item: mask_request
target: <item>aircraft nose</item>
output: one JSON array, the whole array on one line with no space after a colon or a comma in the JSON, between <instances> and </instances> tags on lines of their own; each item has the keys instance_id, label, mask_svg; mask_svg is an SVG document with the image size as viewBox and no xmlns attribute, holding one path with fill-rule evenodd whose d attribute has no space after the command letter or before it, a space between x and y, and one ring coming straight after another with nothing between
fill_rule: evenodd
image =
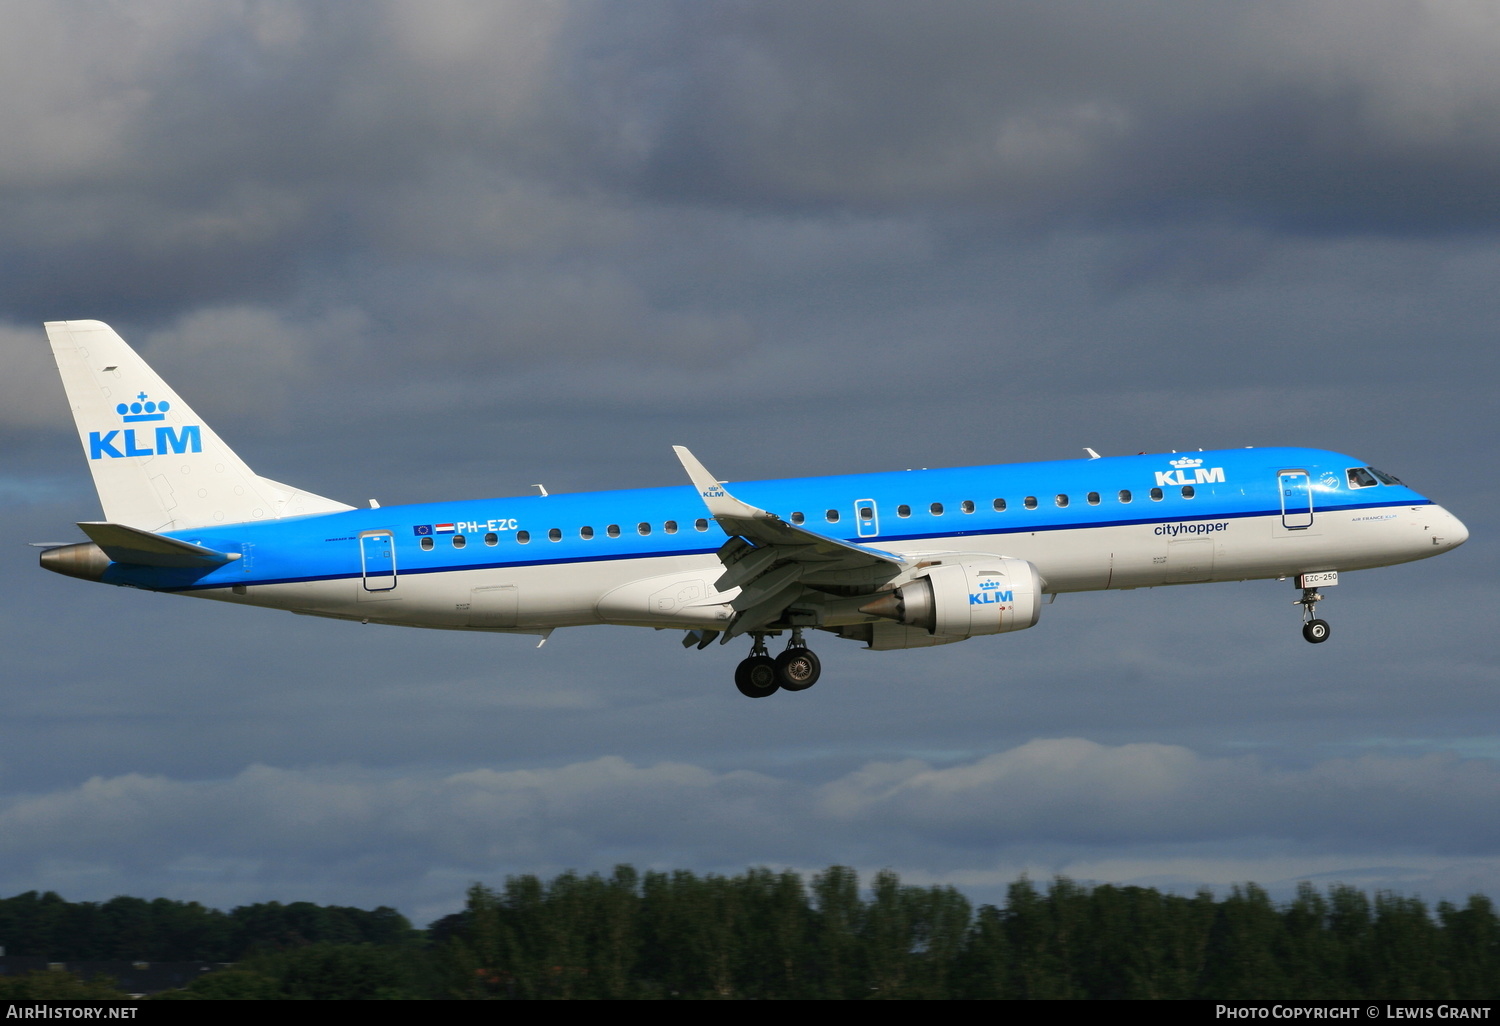
<instances>
[{"instance_id":1,"label":"aircraft nose","mask_svg":"<svg viewBox=\"0 0 1500 1026\"><path fill-rule=\"evenodd\" d=\"M1467 541L1469 534L1467 527L1455 516L1443 509L1443 515L1446 522L1439 529L1438 542L1447 548L1455 548Z\"/></svg>"}]
</instances>

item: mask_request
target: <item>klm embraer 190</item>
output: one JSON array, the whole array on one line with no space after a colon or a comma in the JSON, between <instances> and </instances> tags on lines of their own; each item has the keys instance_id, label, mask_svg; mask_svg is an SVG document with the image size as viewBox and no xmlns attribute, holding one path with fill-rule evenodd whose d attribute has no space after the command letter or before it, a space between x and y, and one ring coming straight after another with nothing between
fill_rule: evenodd
<instances>
[{"instance_id":1,"label":"klm embraer 190","mask_svg":"<svg viewBox=\"0 0 1500 1026\"><path fill-rule=\"evenodd\" d=\"M1294 580L1307 641L1324 642L1330 633L1315 606L1342 572L1396 564L1444 553L1467 540L1460 520L1389 474L1336 452L1298 448L1253 448L1079 460L735 483L731 492L684 447L674 450L692 486L357 508L255 475L111 328L94 320L46 324L105 519L78 524L91 541L44 548L42 567L85 580L370 623L548 636L557 627L608 624L683 630L685 647L748 637L752 649L734 673L738 689L751 698L807 689L820 677L820 663L803 638L812 628L883 650L934 646L1032 627L1044 602L1060 593L1269 578ZM773 659L765 640L786 634L786 648Z\"/></svg>"}]
</instances>

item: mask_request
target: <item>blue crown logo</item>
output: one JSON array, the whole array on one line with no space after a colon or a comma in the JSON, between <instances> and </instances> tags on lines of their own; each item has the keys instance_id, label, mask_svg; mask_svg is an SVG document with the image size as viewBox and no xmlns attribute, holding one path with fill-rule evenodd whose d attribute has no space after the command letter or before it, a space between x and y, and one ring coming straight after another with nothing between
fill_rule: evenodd
<instances>
[{"instance_id":1,"label":"blue crown logo","mask_svg":"<svg viewBox=\"0 0 1500 1026\"><path fill-rule=\"evenodd\" d=\"M137 395L137 401L128 404L123 402L117 404L116 409L125 423L156 421L165 420L165 414L170 408L169 401L147 401L147 394L143 391Z\"/></svg>"}]
</instances>

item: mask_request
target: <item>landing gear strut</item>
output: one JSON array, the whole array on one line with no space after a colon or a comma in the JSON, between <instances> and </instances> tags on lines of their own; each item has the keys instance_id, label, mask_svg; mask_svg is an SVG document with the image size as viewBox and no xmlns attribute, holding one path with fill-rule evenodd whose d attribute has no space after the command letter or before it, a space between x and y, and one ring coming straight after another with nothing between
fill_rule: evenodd
<instances>
[{"instance_id":1,"label":"landing gear strut","mask_svg":"<svg viewBox=\"0 0 1500 1026\"><path fill-rule=\"evenodd\" d=\"M736 688L745 696L755 698L767 697L779 690L796 692L809 688L819 680L821 672L821 660L804 644L801 627L793 627L791 640L779 657L771 658L765 645L766 632L752 633L753 645L750 655L737 666L735 673Z\"/></svg>"},{"instance_id":2,"label":"landing gear strut","mask_svg":"<svg viewBox=\"0 0 1500 1026\"><path fill-rule=\"evenodd\" d=\"M1302 606L1304 623L1302 629L1305 640L1311 643L1321 643L1327 640L1330 634L1330 625L1324 620L1316 618L1316 604L1324 598L1315 588L1302 588L1302 598L1293 602Z\"/></svg>"}]
</instances>

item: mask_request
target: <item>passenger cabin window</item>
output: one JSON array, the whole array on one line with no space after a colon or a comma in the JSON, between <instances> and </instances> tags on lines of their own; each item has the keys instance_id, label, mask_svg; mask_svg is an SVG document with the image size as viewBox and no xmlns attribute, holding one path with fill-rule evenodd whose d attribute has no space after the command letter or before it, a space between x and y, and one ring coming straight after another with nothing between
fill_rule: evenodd
<instances>
[{"instance_id":1,"label":"passenger cabin window","mask_svg":"<svg viewBox=\"0 0 1500 1026\"><path fill-rule=\"evenodd\" d=\"M618 524L611 524L607 526L606 531L607 535L611 538L619 538L621 531Z\"/></svg>"},{"instance_id":2,"label":"passenger cabin window","mask_svg":"<svg viewBox=\"0 0 1500 1026\"><path fill-rule=\"evenodd\" d=\"M1150 499L1153 501L1160 501L1163 497L1163 490L1159 487L1153 487L1149 493Z\"/></svg>"},{"instance_id":3,"label":"passenger cabin window","mask_svg":"<svg viewBox=\"0 0 1500 1026\"><path fill-rule=\"evenodd\" d=\"M1034 496L1027 496L1024 500L1024 505L1027 510L1035 510L1038 505L1038 499Z\"/></svg>"},{"instance_id":4,"label":"passenger cabin window","mask_svg":"<svg viewBox=\"0 0 1500 1026\"><path fill-rule=\"evenodd\" d=\"M580 528L580 538L587 540L591 540L594 536L594 529L590 526L584 526Z\"/></svg>"},{"instance_id":5,"label":"passenger cabin window","mask_svg":"<svg viewBox=\"0 0 1500 1026\"><path fill-rule=\"evenodd\" d=\"M1066 508L1069 504L1069 497L1065 494L1058 494L1055 498L1055 504L1060 508Z\"/></svg>"},{"instance_id":6,"label":"passenger cabin window","mask_svg":"<svg viewBox=\"0 0 1500 1026\"><path fill-rule=\"evenodd\" d=\"M993 509L997 512L1004 512L1007 508L1007 504L1005 498L997 498L993 500Z\"/></svg>"},{"instance_id":7,"label":"passenger cabin window","mask_svg":"<svg viewBox=\"0 0 1500 1026\"><path fill-rule=\"evenodd\" d=\"M708 528L708 521L704 518L699 518L695 520L694 526L696 531L705 532Z\"/></svg>"},{"instance_id":8,"label":"passenger cabin window","mask_svg":"<svg viewBox=\"0 0 1500 1026\"><path fill-rule=\"evenodd\" d=\"M466 536L461 534L455 534L451 539L453 547L460 550L466 546Z\"/></svg>"},{"instance_id":9,"label":"passenger cabin window","mask_svg":"<svg viewBox=\"0 0 1500 1026\"><path fill-rule=\"evenodd\" d=\"M678 525L676 521L669 520L664 523L664 531L669 534L675 534L678 530Z\"/></svg>"},{"instance_id":10,"label":"passenger cabin window","mask_svg":"<svg viewBox=\"0 0 1500 1026\"><path fill-rule=\"evenodd\" d=\"M516 541L520 544L529 544L530 536L529 531L521 530L516 532Z\"/></svg>"},{"instance_id":11,"label":"passenger cabin window","mask_svg":"<svg viewBox=\"0 0 1500 1026\"><path fill-rule=\"evenodd\" d=\"M873 507L867 506L861 506L857 508L860 519L868 521L873 519L874 515L874 511Z\"/></svg>"},{"instance_id":12,"label":"passenger cabin window","mask_svg":"<svg viewBox=\"0 0 1500 1026\"><path fill-rule=\"evenodd\" d=\"M650 535L652 529L650 524L646 522L639 522L637 529L639 535L644 536Z\"/></svg>"},{"instance_id":13,"label":"passenger cabin window","mask_svg":"<svg viewBox=\"0 0 1500 1026\"><path fill-rule=\"evenodd\" d=\"M423 550L430 551L434 548L434 540L430 537L422 537L419 542L420 546Z\"/></svg>"},{"instance_id":14,"label":"passenger cabin window","mask_svg":"<svg viewBox=\"0 0 1500 1026\"><path fill-rule=\"evenodd\" d=\"M961 511L965 514L972 514L975 510L975 502L968 500L966 500L961 503Z\"/></svg>"},{"instance_id":15,"label":"passenger cabin window","mask_svg":"<svg viewBox=\"0 0 1500 1026\"><path fill-rule=\"evenodd\" d=\"M1346 473L1350 489L1357 489L1375 486L1379 483L1373 474L1366 468L1349 468Z\"/></svg>"},{"instance_id":16,"label":"passenger cabin window","mask_svg":"<svg viewBox=\"0 0 1500 1026\"><path fill-rule=\"evenodd\" d=\"M498 545L498 535L492 532L486 534L484 537L484 544L491 547Z\"/></svg>"},{"instance_id":17,"label":"passenger cabin window","mask_svg":"<svg viewBox=\"0 0 1500 1026\"><path fill-rule=\"evenodd\" d=\"M1132 502L1132 495L1129 490L1121 489L1118 494L1118 501L1123 504L1128 504Z\"/></svg>"},{"instance_id":18,"label":"passenger cabin window","mask_svg":"<svg viewBox=\"0 0 1500 1026\"><path fill-rule=\"evenodd\" d=\"M1195 487L1192 485L1186 485L1181 488L1181 494L1184 499L1192 499L1195 495Z\"/></svg>"},{"instance_id":19,"label":"passenger cabin window","mask_svg":"<svg viewBox=\"0 0 1500 1026\"><path fill-rule=\"evenodd\" d=\"M550 541L555 542L559 542L562 537L562 531L557 528L549 529L548 536Z\"/></svg>"},{"instance_id":20,"label":"passenger cabin window","mask_svg":"<svg viewBox=\"0 0 1500 1026\"><path fill-rule=\"evenodd\" d=\"M805 516L803 512L795 511L791 515L791 522L796 525L802 525L805 521Z\"/></svg>"},{"instance_id":21,"label":"passenger cabin window","mask_svg":"<svg viewBox=\"0 0 1500 1026\"><path fill-rule=\"evenodd\" d=\"M1087 501L1089 505L1096 505L1100 504L1101 498L1099 492L1089 492L1087 495Z\"/></svg>"},{"instance_id":22,"label":"passenger cabin window","mask_svg":"<svg viewBox=\"0 0 1500 1026\"><path fill-rule=\"evenodd\" d=\"M911 509L909 505L902 504L897 507L897 516L903 518L908 518L911 514Z\"/></svg>"},{"instance_id":23,"label":"passenger cabin window","mask_svg":"<svg viewBox=\"0 0 1500 1026\"><path fill-rule=\"evenodd\" d=\"M930 504L929 510L932 515L939 516L943 515L944 511L944 508L942 503L935 502Z\"/></svg>"},{"instance_id":24,"label":"passenger cabin window","mask_svg":"<svg viewBox=\"0 0 1500 1026\"><path fill-rule=\"evenodd\" d=\"M832 523L836 523L839 521L840 517L839 511L832 509L828 509L825 514L827 522Z\"/></svg>"}]
</instances>

